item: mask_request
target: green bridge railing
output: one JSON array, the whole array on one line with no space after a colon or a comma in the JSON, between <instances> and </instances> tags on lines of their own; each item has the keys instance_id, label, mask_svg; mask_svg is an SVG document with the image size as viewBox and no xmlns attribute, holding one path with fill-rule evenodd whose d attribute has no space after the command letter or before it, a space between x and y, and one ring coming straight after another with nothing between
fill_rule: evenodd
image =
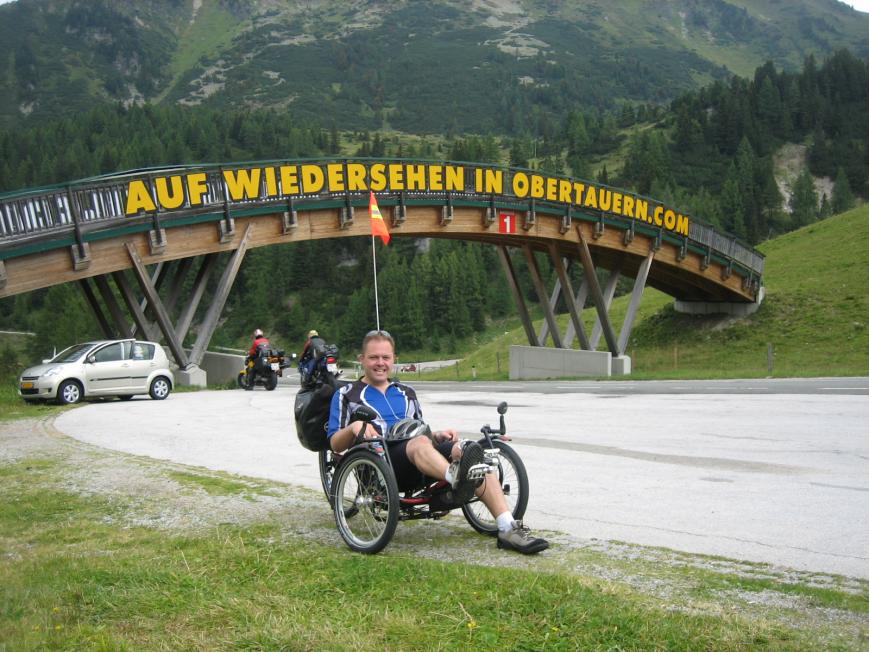
<instances>
[{"instance_id":1,"label":"green bridge railing","mask_svg":"<svg viewBox=\"0 0 869 652\"><path fill-rule=\"evenodd\" d=\"M686 248L744 269L744 276L762 277L765 257L738 239L647 197L592 182L530 170L482 164L442 161L355 159L317 159L149 168L91 178L60 185L0 194L0 260L13 257L35 242L85 241L91 232L151 220L157 228L170 225L175 218L192 215L213 215L215 219L280 211L309 210L331 206L367 206L369 189L374 191L382 205L488 205L493 209L559 215L567 227L575 219L655 233Z\"/></svg>"}]
</instances>

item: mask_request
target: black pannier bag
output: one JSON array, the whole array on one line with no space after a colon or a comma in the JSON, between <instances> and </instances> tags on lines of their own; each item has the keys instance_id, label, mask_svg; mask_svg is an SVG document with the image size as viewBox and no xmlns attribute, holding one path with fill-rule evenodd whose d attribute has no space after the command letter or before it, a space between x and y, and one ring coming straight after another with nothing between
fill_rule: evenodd
<instances>
[{"instance_id":1,"label":"black pannier bag","mask_svg":"<svg viewBox=\"0 0 869 652\"><path fill-rule=\"evenodd\" d=\"M332 396L335 390L331 385L325 383L315 388L300 390L296 396L294 408L296 432L300 442L306 449L313 451L319 451L328 449L326 433ZM348 381L339 381L338 386L343 386Z\"/></svg>"}]
</instances>

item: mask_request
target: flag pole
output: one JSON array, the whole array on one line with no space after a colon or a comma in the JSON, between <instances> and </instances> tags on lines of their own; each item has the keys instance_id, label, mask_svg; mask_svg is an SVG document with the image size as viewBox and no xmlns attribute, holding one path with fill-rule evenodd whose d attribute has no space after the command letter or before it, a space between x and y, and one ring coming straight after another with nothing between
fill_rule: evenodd
<instances>
[{"instance_id":1,"label":"flag pole","mask_svg":"<svg viewBox=\"0 0 869 652\"><path fill-rule=\"evenodd\" d=\"M384 222L375 198L374 192L370 190L369 199L369 215L371 219L372 239L372 253L374 284L375 302L377 331L380 331L379 301L377 280L376 253L374 237L377 234L382 240L385 245L389 243L390 237L388 230Z\"/></svg>"},{"instance_id":2,"label":"flag pole","mask_svg":"<svg viewBox=\"0 0 869 652\"><path fill-rule=\"evenodd\" d=\"M375 237L373 233L371 237L373 266L374 286L375 299L376 319L376 327L379 332L380 329L379 306L377 275L376 260Z\"/></svg>"}]
</instances>

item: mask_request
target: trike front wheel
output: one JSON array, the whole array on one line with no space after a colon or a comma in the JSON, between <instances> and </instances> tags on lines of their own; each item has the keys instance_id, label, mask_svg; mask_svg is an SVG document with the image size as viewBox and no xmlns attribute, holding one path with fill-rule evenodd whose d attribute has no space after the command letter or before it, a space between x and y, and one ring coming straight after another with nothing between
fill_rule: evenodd
<instances>
[{"instance_id":1,"label":"trike front wheel","mask_svg":"<svg viewBox=\"0 0 869 652\"><path fill-rule=\"evenodd\" d=\"M524 464L516 451L508 445L500 441L493 441L494 446L499 450L497 476L505 497L508 507L514 519L519 520L523 517L527 506L529 491L529 484L526 470ZM462 511L467 521L477 532L494 536L498 531L497 523L486 506L478 497L461 507Z\"/></svg>"},{"instance_id":2,"label":"trike front wheel","mask_svg":"<svg viewBox=\"0 0 869 652\"><path fill-rule=\"evenodd\" d=\"M347 545L355 551L367 554L377 553L389 543L397 526L399 507L399 495L394 474L391 468L383 458L367 450L361 450L346 457L335 471L332 486L332 504L338 530Z\"/></svg>"}]
</instances>

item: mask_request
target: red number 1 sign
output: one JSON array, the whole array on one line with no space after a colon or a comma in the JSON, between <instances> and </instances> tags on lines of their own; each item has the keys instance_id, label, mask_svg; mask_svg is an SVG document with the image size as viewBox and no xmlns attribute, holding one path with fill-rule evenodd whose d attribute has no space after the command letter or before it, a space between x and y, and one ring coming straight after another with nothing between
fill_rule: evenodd
<instances>
[{"instance_id":1,"label":"red number 1 sign","mask_svg":"<svg viewBox=\"0 0 869 652\"><path fill-rule=\"evenodd\" d=\"M516 232L516 218L515 214L505 213L499 213L499 233L504 233L511 234Z\"/></svg>"}]
</instances>

